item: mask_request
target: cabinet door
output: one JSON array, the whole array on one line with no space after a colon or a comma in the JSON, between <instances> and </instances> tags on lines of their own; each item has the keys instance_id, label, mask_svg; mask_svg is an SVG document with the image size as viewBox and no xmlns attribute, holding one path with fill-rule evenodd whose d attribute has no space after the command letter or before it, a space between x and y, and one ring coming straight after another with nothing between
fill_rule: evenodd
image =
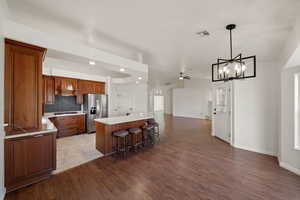
<instances>
[{"instance_id":1,"label":"cabinet door","mask_svg":"<svg viewBox=\"0 0 300 200\"><path fill-rule=\"evenodd\" d=\"M105 84L101 82L95 82L94 85L95 89L95 93L98 94L105 94Z\"/></svg>"},{"instance_id":2,"label":"cabinet door","mask_svg":"<svg viewBox=\"0 0 300 200\"><path fill-rule=\"evenodd\" d=\"M83 95L81 94L77 94L76 97L76 104L83 104L84 102Z\"/></svg>"},{"instance_id":3,"label":"cabinet door","mask_svg":"<svg viewBox=\"0 0 300 200\"><path fill-rule=\"evenodd\" d=\"M88 93L86 94L95 94L95 87L94 82L90 81L86 81L87 89Z\"/></svg>"},{"instance_id":4,"label":"cabinet door","mask_svg":"<svg viewBox=\"0 0 300 200\"><path fill-rule=\"evenodd\" d=\"M54 78L50 76L43 76L44 84L44 104L54 104L55 102L55 89Z\"/></svg>"},{"instance_id":5,"label":"cabinet door","mask_svg":"<svg viewBox=\"0 0 300 200\"><path fill-rule=\"evenodd\" d=\"M78 133L84 133L86 131L85 122L85 115L80 115L82 116L78 116Z\"/></svg>"},{"instance_id":6,"label":"cabinet door","mask_svg":"<svg viewBox=\"0 0 300 200\"><path fill-rule=\"evenodd\" d=\"M42 62L45 49L38 47L14 41L6 39L5 42L5 96L5 123L8 123L8 127L6 127L6 134L9 135L38 130L42 128L41 122L43 94L42 85L43 85L42 78Z\"/></svg>"},{"instance_id":7,"label":"cabinet door","mask_svg":"<svg viewBox=\"0 0 300 200\"><path fill-rule=\"evenodd\" d=\"M62 87L61 89L62 78L58 77L54 77L55 87L55 94L56 96L61 95L61 94L62 90L61 92Z\"/></svg>"},{"instance_id":8,"label":"cabinet door","mask_svg":"<svg viewBox=\"0 0 300 200\"><path fill-rule=\"evenodd\" d=\"M42 135L30 136L21 138L9 139L5 140L5 184L8 190L35 182L37 181L47 174L49 176L50 172L56 168L56 133L50 133Z\"/></svg>"},{"instance_id":9,"label":"cabinet door","mask_svg":"<svg viewBox=\"0 0 300 200\"><path fill-rule=\"evenodd\" d=\"M93 83L93 82L85 80L79 80L79 84L78 89L79 87L79 92L82 94L91 94L95 93L95 89Z\"/></svg>"}]
</instances>

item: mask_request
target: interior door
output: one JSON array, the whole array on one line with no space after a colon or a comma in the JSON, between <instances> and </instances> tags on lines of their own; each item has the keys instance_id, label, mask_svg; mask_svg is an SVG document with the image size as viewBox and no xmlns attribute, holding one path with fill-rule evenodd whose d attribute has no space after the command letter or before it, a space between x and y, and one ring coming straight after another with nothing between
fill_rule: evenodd
<instances>
[{"instance_id":1,"label":"interior door","mask_svg":"<svg viewBox=\"0 0 300 200\"><path fill-rule=\"evenodd\" d=\"M224 83L223 83L215 85L213 91L213 132L215 136L229 143L231 142L231 84L228 82Z\"/></svg>"}]
</instances>

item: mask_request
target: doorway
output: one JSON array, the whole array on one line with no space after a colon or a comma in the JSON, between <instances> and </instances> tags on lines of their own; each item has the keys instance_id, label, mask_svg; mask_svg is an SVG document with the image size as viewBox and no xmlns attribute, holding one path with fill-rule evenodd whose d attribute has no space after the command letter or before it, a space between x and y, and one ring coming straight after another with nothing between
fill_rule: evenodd
<instances>
[{"instance_id":1,"label":"doorway","mask_svg":"<svg viewBox=\"0 0 300 200\"><path fill-rule=\"evenodd\" d=\"M232 137L232 87L232 83L230 82L226 82L222 83L216 84L213 87L213 106L212 127L212 135L217 137L222 140L228 143L231 143Z\"/></svg>"},{"instance_id":2,"label":"doorway","mask_svg":"<svg viewBox=\"0 0 300 200\"><path fill-rule=\"evenodd\" d=\"M154 111L157 112L163 112L164 110L164 96L160 95L155 95L154 98Z\"/></svg>"}]
</instances>

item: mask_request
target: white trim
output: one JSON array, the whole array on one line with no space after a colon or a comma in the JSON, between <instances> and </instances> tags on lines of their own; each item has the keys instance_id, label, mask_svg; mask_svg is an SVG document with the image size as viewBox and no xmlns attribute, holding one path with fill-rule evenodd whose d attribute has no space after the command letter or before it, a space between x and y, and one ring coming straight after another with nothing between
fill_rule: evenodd
<instances>
[{"instance_id":1,"label":"white trim","mask_svg":"<svg viewBox=\"0 0 300 200\"><path fill-rule=\"evenodd\" d=\"M2 188L0 191L0 200L4 200L6 192L6 188Z\"/></svg>"},{"instance_id":2,"label":"white trim","mask_svg":"<svg viewBox=\"0 0 300 200\"><path fill-rule=\"evenodd\" d=\"M280 162L279 160L279 166L296 174L300 176L300 169L298 169L294 167L287 163L283 162Z\"/></svg>"},{"instance_id":3,"label":"white trim","mask_svg":"<svg viewBox=\"0 0 300 200\"><path fill-rule=\"evenodd\" d=\"M296 147L294 149L298 151L300 151L300 148Z\"/></svg>"},{"instance_id":4,"label":"white trim","mask_svg":"<svg viewBox=\"0 0 300 200\"><path fill-rule=\"evenodd\" d=\"M233 145L235 144L231 145L236 148L249 151L262 154L273 156L277 156L278 155L274 152L271 152L266 150L260 149L255 149L243 146Z\"/></svg>"},{"instance_id":5,"label":"white trim","mask_svg":"<svg viewBox=\"0 0 300 200\"><path fill-rule=\"evenodd\" d=\"M208 120L210 120L202 116L190 115L182 115L178 114L180 115L176 114L178 115L172 115L175 117L190 118L195 119Z\"/></svg>"}]
</instances>

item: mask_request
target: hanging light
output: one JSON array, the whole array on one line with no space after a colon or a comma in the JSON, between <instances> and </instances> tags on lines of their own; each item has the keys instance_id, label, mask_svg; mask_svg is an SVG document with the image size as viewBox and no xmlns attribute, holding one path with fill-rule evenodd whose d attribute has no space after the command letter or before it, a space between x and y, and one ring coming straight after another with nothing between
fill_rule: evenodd
<instances>
[{"instance_id":1,"label":"hanging light","mask_svg":"<svg viewBox=\"0 0 300 200\"><path fill-rule=\"evenodd\" d=\"M256 56L254 56L243 58L241 53L239 54L235 57L233 57L232 42L232 30L236 28L236 24L230 24L226 26L226 29L230 31L230 59L225 59L219 58L217 59L217 63L212 65L212 80L213 82L218 81L223 81L235 79L239 79L256 77ZM247 72L248 68L246 65L245 61L244 60L248 59L253 59L253 71L254 75L247 75L248 71ZM215 79L215 71L214 73L215 67L217 67L217 79Z\"/></svg>"}]
</instances>

